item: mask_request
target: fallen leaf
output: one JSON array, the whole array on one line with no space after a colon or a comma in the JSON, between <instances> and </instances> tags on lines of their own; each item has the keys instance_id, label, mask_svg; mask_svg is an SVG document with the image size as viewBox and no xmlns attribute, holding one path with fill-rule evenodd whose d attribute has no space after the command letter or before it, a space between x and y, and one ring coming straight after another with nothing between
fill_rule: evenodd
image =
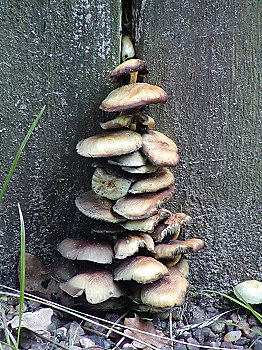
<instances>
[{"instance_id":1,"label":"fallen leaf","mask_svg":"<svg viewBox=\"0 0 262 350\"><path fill-rule=\"evenodd\" d=\"M46 291L45 285L47 286L50 279L50 277L45 267L40 261L37 256L34 255L29 253L26 253L26 264L25 285L25 290L29 292L31 291L44 292ZM18 268L19 280L20 278L20 263Z\"/></svg>"},{"instance_id":2,"label":"fallen leaf","mask_svg":"<svg viewBox=\"0 0 262 350\"><path fill-rule=\"evenodd\" d=\"M132 330L126 329L124 332L126 335L131 336L137 339L137 340L132 341L132 345L139 349L150 350L151 348L140 342L138 340L142 341L159 349L165 346L170 346L171 342L167 339L162 339L157 337L151 336L153 335L164 336L164 334L160 331L156 329L151 321L146 321L140 320L139 316L135 315L135 318L126 318L124 321L124 325L139 330L146 332L148 333L144 334L146 333L137 332L136 330Z\"/></svg>"},{"instance_id":3,"label":"fallen leaf","mask_svg":"<svg viewBox=\"0 0 262 350\"><path fill-rule=\"evenodd\" d=\"M50 326L51 322L51 318L53 314L53 310L50 308L43 308L34 312L26 312L22 315L22 319L21 326L30 330L38 334L45 334L49 333L48 330L49 325ZM19 324L19 316L15 316L10 322L12 328L18 328Z\"/></svg>"}]
</instances>

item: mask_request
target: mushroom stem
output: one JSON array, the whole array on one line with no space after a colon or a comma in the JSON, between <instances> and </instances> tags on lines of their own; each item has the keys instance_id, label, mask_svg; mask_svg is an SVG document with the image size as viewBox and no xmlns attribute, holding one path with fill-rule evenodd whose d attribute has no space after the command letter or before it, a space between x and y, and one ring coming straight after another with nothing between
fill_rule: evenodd
<instances>
[{"instance_id":1,"label":"mushroom stem","mask_svg":"<svg viewBox=\"0 0 262 350\"><path fill-rule=\"evenodd\" d=\"M131 73L130 74L130 79L129 84L132 84L137 82L138 72L133 72Z\"/></svg>"}]
</instances>

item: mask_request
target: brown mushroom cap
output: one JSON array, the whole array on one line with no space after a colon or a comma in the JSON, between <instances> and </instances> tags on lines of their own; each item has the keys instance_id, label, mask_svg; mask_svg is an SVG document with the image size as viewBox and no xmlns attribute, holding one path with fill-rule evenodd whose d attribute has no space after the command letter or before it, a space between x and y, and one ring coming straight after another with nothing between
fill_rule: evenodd
<instances>
[{"instance_id":1,"label":"brown mushroom cap","mask_svg":"<svg viewBox=\"0 0 262 350\"><path fill-rule=\"evenodd\" d=\"M157 131L153 130L149 130L142 135L143 142L142 151L147 157L152 164L159 166L176 166L179 161L179 157L177 147L173 140L172 140L165 135Z\"/></svg>"},{"instance_id":2,"label":"brown mushroom cap","mask_svg":"<svg viewBox=\"0 0 262 350\"><path fill-rule=\"evenodd\" d=\"M153 237L155 242L162 242L166 236L171 235L173 235L172 239L175 240L179 235L182 224L186 224L192 220L192 218L186 214L182 213L171 213L169 217L163 222L162 222L157 226L152 234L152 238Z\"/></svg>"},{"instance_id":3,"label":"brown mushroom cap","mask_svg":"<svg viewBox=\"0 0 262 350\"><path fill-rule=\"evenodd\" d=\"M115 165L127 167L137 167L144 166L146 163L146 158L141 152L137 151L134 152L129 154L118 156L108 160L109 163Z\"/></svg>"},{"instance_id":4,"label":"brown mushroom cap","mask_svg":"<svg viewBox=\"0 0 262 350\"><path fill-rule=\"evenodd\" d=\"M175 180L173 175L171 171L167 168L160 168L154 173L149 175L145 178L140 180L133 183L128 192L133 194L149 192L155 192L171 186L173 185Z\"/></svg>"},{"instance_id":5,"label":"brown mushroom cap","mask_svg":"<svg viewBox=\"0 0 262 350\"><path fill-rule=\"evenodd\" d=\"M131 153L141 148L142 144L142 140L141 135L133 131L127 130L117 130L115 131L109 131L98 135L92 136L79 142L76 147L79 154L85 157L91 157L95 158L102 157L108 157Z\"/></svg>"},{"instance_id":6,"label":"brown mushroom cap","mask_svg":"<svg viewBox=\"0 0 262 350\"><path fill-rule=\"evenodd\" d=\"M156 308L172 308L176 306L180 306L184 303L186 294L189 284L185 277L181 273L177 271L172 271L172 268L169 269L169 274L165 276L159 280L150 284L142 286L141 295L141 300L143 304L149 305Z\"/></svg>"},{"instance_id":7,"label":"brown mushroom cap","mask_svg":"<svg viewBox=\"0 0 262 350\"><path fill-rule=\"evenodd\" d=\"M155 103L166 102L167 98L166 92L161 88L157 86L144 83L134 83L132 84L125 85L112 91L102 102L99 109L109 112L114 112L126 110L141 107L145 105Z\"/></svg>"},{"instance_id":8,"label":"brown mushroom cap","mask_svg":"<svg viewBox=\"0 0 262 350\"><path fill-rule=\"evenodd\" d=\"M106 198L112 200L116 200L126 195L129 189L132 182L129 180L119 176L112 174L107 173L103 168L97 168L93 174L92 179L92 190L98 195Z\"/></svg>"},{"instance_id":9,"label":"brown mushroom cap","mask_svg":"<svg viewBox=\"0 0 262 350\"><path fill-rule=\"evenodd\" d=\"M194 238L183 241L179 241L177 240L171 241L165 244L157 244L155 247L155 258L158 259L171 259L180 254L187 253L196 252L200 250L204 247L204 241L200 239Z\"/></svg>"},{"instance_id":10,"label":"brown mushroom cap","mask_svg":"<svg viewBox=\"0 0 262 350\"><path fill-rule=\"evenodd\" d=\"M129 256L131 256L137 252L138 252L139 248L145 248L149 251L153 252L154 250L154 242L152 238L152 237L145 233L128 233L123 236L117 239L117 240L114 247L115 254L115 258L120 259L124 259Z\"/></svg>"},{"instance_id":11,"label":"brown mushroom cap","mask_svg":"<svg viewBox=\"0 0 262 350\"><path fill-rule=\"evenodd\" d=\"M121 217L120 217L112 211L113 202L105 198L98 197L93 191L88 191L88 192L81 194L76 198L75 202L78 209L85 215L91 218L108 222L117 223L127 220Z\"/></svg>"},{"instance_id":12,"label":"brown mushroom cap","mask_svg":"<svg viewBox=\"0 0 262 350\"><path fill-rule=\"evenodd\" d=\"M122 291L114 281L111 272L104 270L105 271L88 272L79 274L75 276L66 282L60 284L60 288L67 293L73 297L77 297L82 295L85 290L85 292L87 301L92 304L100 303L112 297L117 298L124 295Z\"/></svg>"},{"instance_id":13,"label":"brown mushroom cap","mask_svg":"<svg viewBox=\"0 0 262 350\"><path fill-rule=\"evenodd\" d=\"M147 193L135 195L128 195L120 199L115 203L113 207L113 211L122 216L130 220L135 220L147 218L157 213L159 208L162 203L170 198L174 191L174 189L172 186L164 190L154 193Z\"/></svg>"},{"instance_id":14,"label":"brown mushroom cap","mask_svg":"<svg viewBox=\"0 0 262 350\"><path fill-rule=\"evenodd\" d=\"M145 284L146 283L150 283L157 280L163 276L168 273L167 267L155 259L151 257L139 256L135 256L137 257L132 257L128 258L123 261L114 269L113 274L115 280L133 280L139 283Z\"/></svg>"},{"instance_id":15,"label":"brown mushroom cap","mask_svg":"<svg viewBox=\"0 0 262 350\"><path fill-rule=\"evenodd\" d=\"M89 241L67 238L58 244L57 249L61 254L65 258L73 260L84 260L91 261L102 264L111 264L114 255L112 247L109 242L87 242Z\"/></svg>"},{"instance_id":16,"label":"brown mushroom cap","mask_svg":"<svg viewBox=\"0 0 262 350\"><path fill-rule=\"evenodd\" d=\"M127 75L133 72L137 72L141 71L143 75L144 74L148 74L149 73L147 67L146 62L140 59L134 59L134 58L126 61L117 66L114 70L110 72L109 77L109 79L113 82L117 82L122 76Z\"/></svg>"},{"instance_id":17,"label":"brown mushroom cap","mask_svg":"<svg viewBox=\"0 0 262 350\"><path fill-rule=\"evenodd\" d=\"M152 233L153 232L155 227L160 221L165 219L166 218L171 214L170 211L167 210L163 208L158 210L158 213L148 218L140 220L129 220L123 223L121 223L121 227L122 226L128 230L133 231L139 231L143 232Z\"/></svg>"}]
</instances>

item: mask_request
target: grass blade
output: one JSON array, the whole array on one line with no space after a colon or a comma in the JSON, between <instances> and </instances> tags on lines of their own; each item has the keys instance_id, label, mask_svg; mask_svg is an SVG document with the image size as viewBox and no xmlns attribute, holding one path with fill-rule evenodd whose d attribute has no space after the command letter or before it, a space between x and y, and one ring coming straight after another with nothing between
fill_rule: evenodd
<instances>
[{"instance_id":1,"label":"grass blade","mask_svg":"<svg viewBox=\"0 0 262 350\"><path fill-rule=\"evenodd\" d=\"M30 127L21 144L17 152L13 162L11 166L7 176L5 180L2 188L0 192L0 202L1 202L3 198L6 191L8 185L14 172L18 162L23 150L25 147L31 135L39 120L43 114L45 110L46 106L44 106L41 110L38 115L33 122Z\"/></svg>"},{"instance_id":2,"label":"grass blade","mask_svg":"<svg viewBox=\"0 0 262 350\"><path fill-rule=\"evenodd\" d=\"M238 304L244 308L248 309L262 324L262 316L260 313L253 309L253 307L248 303L240 297L242 299L240 300L239 300L225 293L212 290L204 290L204 292L208 292L217 294L222 296Z\"/></svg>"},{"instance_id":3,"label":"grass blade","mask_svg":"<svg viewBox=\"0 0 262 350\"><path fill-rule=\"evenodd\" d=\"M19 213L20 221L20 287L19 308L19 323L16 344L17 342L17 350L19 346L22 320L23 312L23 308L25 292L25 266L26 262L25 243L25 231L24 220L20 204L18 204Z\"/></svg>"}]
</instances>

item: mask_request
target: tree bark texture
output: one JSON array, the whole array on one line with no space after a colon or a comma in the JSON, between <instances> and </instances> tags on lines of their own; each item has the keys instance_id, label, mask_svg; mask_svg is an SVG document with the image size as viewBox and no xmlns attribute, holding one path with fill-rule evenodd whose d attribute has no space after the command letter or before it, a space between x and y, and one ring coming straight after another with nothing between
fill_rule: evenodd
<instances>
[{"instance_id":1,"label":"tree bark texture","mask_svg":"<svg viewBox=\"0 0 262 350\"><path fill-rule=\"evenodd\" d=\"M55 1L18 1L1 1L0 12L0 80L1 84L0 105L0 140L1 144L0 161L0 183L2 184L18 148L31 123L42 107L46 105L46 111L25 149L2 204L0 227L0 278L11 285L15 279L19 252L19 224L17 203L20 203L25 219L27 250L48 262L51 258L57 243L67 236L78 236L89 231L90 221L75 208L74 199L80 191L89 188L92 171L91 162L76 154L75 146L79 140L97 132L99 128L98 122L106 118L98 108L101 101L113 87L107 83L107 74L120 61L120 46L121 12L120 0L101 0L89 1L81 0Z\"/></svg>"},{"instance_id":2,"label":"tree bark texture","mask_svg":"<svg viewBox=\"0 0 262 350\"><path fill-rule=\"evenodd\" d=\"M166 0L160 1L142 1L134 2L134 33L138 57L148 60L151 73L149 82L158 84L168 92L169 99L166 105L150 108L159 130L176 140L180 151L181 161L175 171L176 175L177 193L172 204L173 209L186 211L194 218L193 226L184 232L185 237L197 236L205 240L206 246L204 251L191 257L191 281L196 290L201 290L206 288L218 290L231 290L231 286L243 280L261 277L261 241L259 207L259 187L260 183L259 156L259 99L258 94L259 80L259 21L260 5L258 1L205 1L201 0L189 1Z\"/></svg>"}]
</instances>

